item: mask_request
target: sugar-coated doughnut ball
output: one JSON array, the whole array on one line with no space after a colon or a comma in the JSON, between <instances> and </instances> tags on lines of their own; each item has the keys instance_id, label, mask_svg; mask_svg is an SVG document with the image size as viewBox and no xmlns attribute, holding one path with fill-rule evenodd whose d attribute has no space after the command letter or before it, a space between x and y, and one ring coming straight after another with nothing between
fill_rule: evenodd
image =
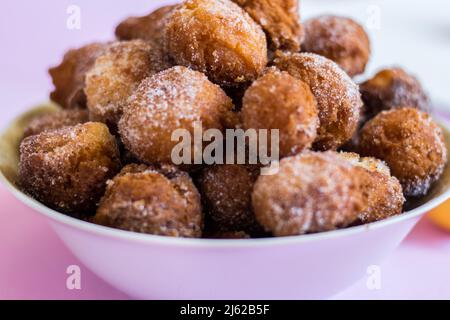
<instances>
[{"instance_id":1,"label":"sugar-coated doughnut ball","mask_svg":"<svg viewBox=\"0 0 450 320\"><path fill-rule=\"evenodd\" d=\"M352 19L338 16L327 15L308 20L304 23L305 31L305 39L302 45L303 51L315 53L327 57L335 62L346 72L352 77L363 73L368 62L371 50L369 38L363 27Z\"/></svg>"},{"instance_id":2,"label":"sugar-coated doughnut ball","mask_svg":"<svg viewBox=\"0 0 450 320\"><path fill-rule=\"evenodd\" d=\"M335 150L351 139L358 126L362 104L358 86L352 80L339 66L332 61L324 57L310 53L297 53L293 54L281 54L275 61L276 66L308 84L316 99L318 105L320 125L318 131L318 135L313 147L319 150Z\"/></svg>"},{"instance_id":3,"label":"sugar-coated doughnut ball","mask_svg":"<svg viewBox=\"0 0 450 320\"><path fill-rule=\"evenodd\" d=\"M381 111L404 107L413 107L426 112L430 112L430 101L421 84L414 76L409 74L404 70L397 67L384 69L380 71L373 77L360 85L360 90L364 104L363 115L363 121L369 120L375 116Z\"/></svg>"},{"instance_id":4,"label":"sugar-coated doughnut ball","mask_svg":"<svg viewBox=\"0 0 450 320\"><path fill-rule=\"evenodd\" d=\"M200 196L188 174L179 170L173 166L165 165L154 167L133 164L125 167L113 180L109 181L106 193L101 201L93 222L102 225L129 231L158 235L177 237L185 237L196 238L201 237L203 225L203 217Z\"/></svg>"},{"instance_id":5,"label":"sugar-coated doughnut ball","mask_svg":"<svg viewBox=\"0 0 450 320\"><path fill-rule=\"evenodd\" d=\"M114 131L122 114L124 106L131 95L143 79L159 71L160 63L153 58L151 45L141 40L132 40L113 43L101 56L97 58L95 64L86 76L86 85L85 92L87 97L91 120L105 123Z\"/></svg>"},{"instance_id":6,"label":"sugar-coated doughnut ball","mask_svg":"<svg viewBox=\"0 0 450 320\"><path fill-rule=\"evenodd\" d=\"M238 4L261 26L268 36L270 43L271 50L285 50L295 52L300 51L300 46L304 36L303 28L300 22L299 9L299 0L232 0Z\"/></svg>"},{"instance_id":7,"label":"sugar-coated doughnut ball","mask_svg":"<svg viewBox=\"0 0 450 320\"><path fill-rule=\"evenodd\" d=\"M411 108L405 107L381 112L364 126L360 133L359 149L361 154L378 158L385 161L390 168L393 175L400 180L405 196L417 197L425 195L433 183L440 178L447 162L447 151L442 130L427 113Z\"/></svg>"},{"instance_id":8,"label":"sugar-coated doughnut ball","mask_svg":"<svg viewBox=\"0 0 450 320\"><path fill-rule=\"evenodd\" d=\"M53 130L88 122L89 120L89 112L85 109L69 109L65 110L60 110L56 112L44 114L39 115L35 117L29 122L24 131L24 138L41 133L41 132Z\"/></svg>"},{"instance_id":9,"label":"sugar-coated doughnut ball","mask_svg":"<svg viewBox=\"0 0 450 320\"><path fill-rule=\"evenodd\" d=\"M119 40L129 40L140 39L151 42L154 45L162 47L164 39L163 40L164 30L166 25L167 19L174 9L175 5L168 5L159 8L147 15L138 17L130 17L121 22L116 28L115 33Z\"/></svg>"},{"instance_id":10,"label":"sugar-coated doughnut ball","mask_svg":"<svg viewBox=\"0 0 450 320\"><path fill-rule=\"evenodd\" d=\"M165 51L164 37L165 29L168 19L168 18L176 6L174 5L167 5L169 6L164 6L154 11L147 15L139 17L130 17L121 22L116 29L116 37L120 40L130 40L141 39L150 43L152 50L151 52L154 60L158 62L159 66L158 67L159 71L170 68L173 64L171 60Z\"/></svg>"},{"instance_id":11,"label":"sugar-coated doughnut ball","mask_svg":"<svg viewBox=\"0 0 450 320\"><path fill-rule=\"evenodd\" d=\"M318 112L316 100L308 85L302 81L295 78L286 72L282 72L274 68L270 68L265 74L252 84L252 86L246 91L243 102L242 117L243 125L244 129L279 129L279 146L280 156L283 157L296 154L311 146L316 137L319 123ZM270 142L270 138L266 141Z\"/></svg>"},{"instance_id":12,"label":"sugar-coated doughnut ball","mask_svg":"<svg viewBox=\"0 0 450 320\"><path fill-rule=\"evenodd\" d=\"M251 233L261 228L256 221L251 205L251 196L254 184L258 176L260 171L258 167L254 166L240 165L237 164L233 165L215 165L207 167L203 170L198 180L199 187L207 214L217 228L223 231L231 231L242 230Z\"/></svg>"},{"instance_id":13,"label":"sugar-coated doughnut ball","mask_svg":"<svg viewBox=\"0 0 450 320\"><path fill-rule=\"evenodd\" d=\"M265 67L267 63L267 44L265 34L259 25L241 8L230 0L188 0L175 9L168 19L167 27L165 31L167 51L177 64L189 67L207 74L210 80L220 85L229 86L234 86L255 80Z\"/></svg>"},{"instance_id":14,"label":"sugar-coated doughnut ball","mask_svg":"<svg viewBox=\"0 0 450 320\"><path fill-rule=\"evenodd\" d=\"M359 214L359 220L363 223L369 223L385 219L402 213L403 207L405 200L401 185L397 178L391 176L389 167L383 161L369 157L361 157L355 153L338 153L342 158L350 162L355 168L355 174L360 178L361 184L361 189L367 202L366 209Z\"/></svg>"},{"instance_id":15,"label":"sugar-coated doughnut ball","mask_svg":"<svg viewBox=\"0 0 450 320\"><path fill-rule=\"evenodd\" d=\"M353 166L331 151L322 153L309 151L281 160L278 173L271 175L261 175L256 182L252 196L252 203L257 220L266 230L276 236L286 236L327 231L345 227L356 221L359 214L365 207L363 195L360 186L359 178L355 176Z\"/></svg>"},{"instance_id":16,"label":"sugar-coated doughnut ball","mask_svg":"<svg viewBox=\"0 0 450 320\"><path fill-rule=\"evenodd\" d=\"M204 74L181 66L177 66L157 74L144 80L130 100L119 123L120 135L126 148L130 151L141 161L148 163L172 163L172 149L180 143L171 139L173 132L178 129L186 129L194 137L194 124L201 122L203 131L214 128L223 131L227 125L233 105L231 101L220 87L210 82Z\"/></svg>"},{"instance_id":17,"label":"sugar-coated doughnut ball","mask_svg":"<svg viewBox=\"0 0 450 320\"><path fill-rule=\"evenodd\" d=\"M21 187L28 193L41 202L54 209L78 217L82 217L93 213L97 204L104 192L107 180L113 177L121 168L119 153L115 139L104 124L89 122L74 126L46 132L31 136L23 140L20 146L19 178Z\"/></svg>"},{"instance_id":18,"label":"sugar-coated doughnut ball","mask_svg":"<svg viewBox=\"0 0 450 320\"><path fill-rule=\"evenodd\" d=\"M50 95L50 99L58 104L62 107L67 109L76 108L86 108L86 97L84 92L85 84L85 78L86 74L94 64L97 57L102 54L107 46L107 44L98 43L94 43L82 47L78 49L69 50L64 56L63 60L60 65L49 69L49 73L52 79L55 89Z\"/></svg>"}]
</instances>

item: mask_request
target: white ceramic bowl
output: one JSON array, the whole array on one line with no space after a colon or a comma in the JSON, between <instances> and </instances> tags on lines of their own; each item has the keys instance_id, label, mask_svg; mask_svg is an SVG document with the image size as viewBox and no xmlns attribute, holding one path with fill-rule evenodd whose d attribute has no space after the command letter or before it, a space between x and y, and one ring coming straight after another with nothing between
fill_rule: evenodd
<instances>
[{"instance_id":1,"label":"white ceramic bowl","mask_svg":"<svg viewBox=\"0 0 450 320\"><path fill-rule=\"evenodd\" d=\"M443 179L435 185L429 195L408 212L381 222L324 233L282 238L235 240L182 239L140 234L107 228L78 220L64 215L50 209L29 197L15 187L14 180L17 173L17 149L22 130L33 114L47 112L54 107L46 106L35 110L19 118L5 133L0 140L0 178L14 195L33 210L46 217L55 231L71 251L88 267L99 276L115 287L135 298L158 299L304 299L327 298L344 289L365 275L368 267L378 263L398 246L424 213L437 206L450 197L450 167L446 168ZM447 146L450 150L450 132L446 130Z\"/></svg>"}]
</instances>

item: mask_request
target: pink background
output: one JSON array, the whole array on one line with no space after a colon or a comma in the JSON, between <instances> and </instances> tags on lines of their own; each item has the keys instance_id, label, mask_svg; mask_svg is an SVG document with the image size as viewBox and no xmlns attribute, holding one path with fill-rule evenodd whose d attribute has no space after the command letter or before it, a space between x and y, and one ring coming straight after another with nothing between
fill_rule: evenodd
<instances>
[{"instance_id":1,"label":"pink background","mask_svg":"<svg viewBox=\"0 0 450 320\"><path fill-rule=\"evenodd\" d=\"M136 1L79 0L75 1L57 0L26 1L22 0L7 0L0 3L0 91L2 102L0 109L0 128L4 128L10 120L31 106L47 99L51 84L46 72L49 66L57 64L66 50L94 40L110 40L115 25L123 18L132 14L146 13L163 1ZM90 272L67 250L42 218L17 201L0 184L0 299L20 298L31 299L127 299L125 295L112 288ZM407 298L450 298L450 234L440 230L424 219L396 252L391 257L381 264L382 284L381 290L367 290L365 279L339 294L336 298L386 298L390 299ZM80 265L82 272L82 290L66 290L66 268L73 264ZM81 9L81 30L70 30L66 29L67 7L76 3ZM438 82L439 78L425 72L420 72L420 65L418 61L416 73L427 78L427 83ZM311 1L304 1L304 5L315 9L330 1ZM431 95L442 101L447 93L435 91ZM371 65L384 63L383 58L377 56ZM343 6L338 7L340 2L332 2L341 11ZM382 38L379 33L372 38ZM360 6L362 1L356 1Z\"/></svg>"}]
</instances>

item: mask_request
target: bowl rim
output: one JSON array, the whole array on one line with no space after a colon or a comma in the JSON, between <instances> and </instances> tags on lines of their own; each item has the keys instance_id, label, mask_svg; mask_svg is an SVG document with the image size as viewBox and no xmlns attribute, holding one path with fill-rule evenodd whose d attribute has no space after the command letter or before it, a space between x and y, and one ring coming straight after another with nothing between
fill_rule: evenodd
<instances>
[{"instance_id":1,"label":"bowl rim","mask_svg":"<svg viewBox=\"0 0 450 320\"><path fill-rule=\"evenodd\" d=\"M0 169L0 180L9 192L18 200L30 208L54 222L88 233L94 234L98 236L102 236L144 244L155 244L167 246L184 247L211 248L247 248L299 244L312 241L330 240L379 229L385 227L418 217L424 214L443 203L450 198L450 187L440 195L421 205L411 210L395 216L379 221L357 226L318 233L280 237L243 239L216 239L194 238L181 238L140 233L107 227L78 219L61 213L46 206L21 191L8 180ZM438 124L450 134L450 129L445 120L439 117ZM0 136L4 135L8 128L8 125L6 129L1 131Z\"/></svg>"}]
</instances>

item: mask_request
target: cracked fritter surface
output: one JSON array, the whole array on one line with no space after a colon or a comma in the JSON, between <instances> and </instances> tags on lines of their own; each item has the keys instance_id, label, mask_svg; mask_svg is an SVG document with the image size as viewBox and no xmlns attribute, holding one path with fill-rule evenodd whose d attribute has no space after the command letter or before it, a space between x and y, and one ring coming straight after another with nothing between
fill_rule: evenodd
<instances>
[{"instance_id":1,"label":"cracked fritter surface","mask_svg":"<svg viewBox=\"0 0 450 320\"><path fill-rule=\"evenodd\" d=\"M360 186L366 201L367 207L359 215L360 222L365 223L373 222L385 219L402 213L403 207L405 200L400 182L395 177L391 175L389 167L383 161L369 157L361 157L355 153L339 153L339 156L348 161L355 167L355 173L360 179Z\"/></svg>"},{"instance_id":2,"label":"cracked fritter surface","mask_svg":"<svg viewBox=\"0 0 450 320\"><path fill-rule=\"evenodd\" d=\"M304 35L302 24L300 23L299 4L299 0L232 0L239 5L261 26L268 36L270 43L271 50L279 50L296 52L299 51Z\"/></svg>"}]
</instances>

